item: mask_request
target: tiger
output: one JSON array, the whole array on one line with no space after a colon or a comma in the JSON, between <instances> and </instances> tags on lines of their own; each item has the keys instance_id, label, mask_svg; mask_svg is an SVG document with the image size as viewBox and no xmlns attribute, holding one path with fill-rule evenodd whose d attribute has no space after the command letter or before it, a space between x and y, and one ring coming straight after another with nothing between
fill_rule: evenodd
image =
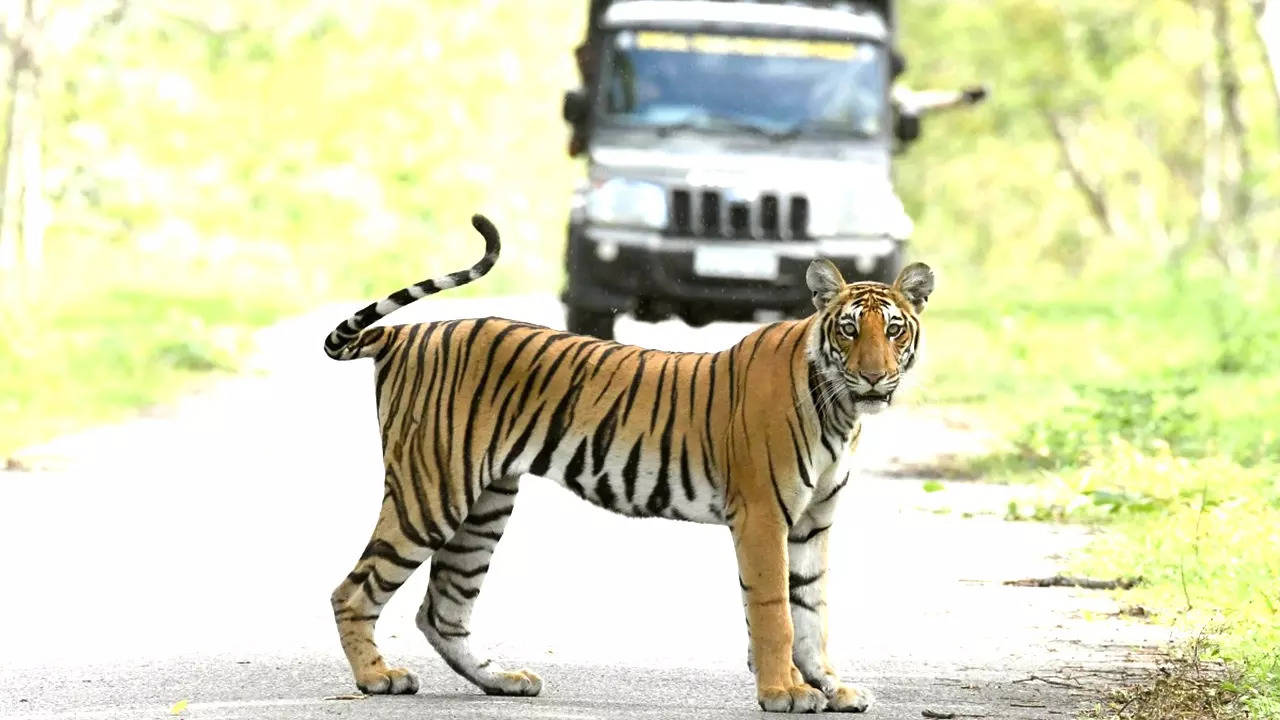
<instances>
[{"instance_id":1,"label":"tiger","mask_svg":"<svg viewBox=\"0 0 1280 720\"><path fill-rule=\"evenodd\" d=\"M410 285L354 313L325 338L325 352L333 359L373 358L385 474L384 495L374 531L355 566L330 596L340 640L358 688L365 694L416 694L420 682L410 670L388 666L374 642L374 627L385 604L418 567L430 560L429 582L414 622L450 668L489 695L537 696L543 681L529 670L507 670L469 645L471 613L525 473L550 479L599 507L624 515L727 525L734 545L748 634L748 663L761 709L781 712L864 711L873 700L870 691L843 683L827 657L827 540L838 496L849 481L848 457L861 432L861 417L885 409L918 356L921 338L920 316L935 284L932 269L920 262L903 267L892 286L877 282L845 282L835 264L820 258L807 266L806 281L816 311L805 318L765 324L728 349L712 353L670 352L633 346L496 317L373 327L374 323L417 299L475 281L491 270L500 252L500 235L491 221L477 213L471 223L485 241L485 256L470 268Z\"/></svg>"}]
</instances>

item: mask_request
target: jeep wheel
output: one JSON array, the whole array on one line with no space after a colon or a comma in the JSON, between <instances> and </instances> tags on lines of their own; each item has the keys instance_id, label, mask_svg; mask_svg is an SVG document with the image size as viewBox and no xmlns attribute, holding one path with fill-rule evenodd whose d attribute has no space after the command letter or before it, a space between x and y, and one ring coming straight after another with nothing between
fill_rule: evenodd
<instances>
[{"instance_id":1,"label":"jeep wheel","mask_svg":"<svg viewBox=\"0 0 1280 720\"><path fill-rule=\"evenodd\" d=\"M612 311L598 311L572 305L567 307L567 329L574 333L593 336L605 340L613 340L615 315Z\"/></svg>"}]
</instances>

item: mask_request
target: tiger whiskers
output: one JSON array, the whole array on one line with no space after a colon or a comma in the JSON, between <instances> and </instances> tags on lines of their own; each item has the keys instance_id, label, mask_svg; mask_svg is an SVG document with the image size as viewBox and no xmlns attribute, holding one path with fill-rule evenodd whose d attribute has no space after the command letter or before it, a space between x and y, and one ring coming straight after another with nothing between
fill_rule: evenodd
<instances>
[{"instance_id":1,"label":"tiger whiskers","mask_svg":"<svg viewBox=\"0 0 1280 720\"><path fill-rule=\"evenodd\" d=\"M843 392L847 392L847 383L840 377L825 376L821 378L817 387L818 397L815 407L820 416L828 409L832 407L837 399L841 396Z\"/></svg>"}]
</instances>

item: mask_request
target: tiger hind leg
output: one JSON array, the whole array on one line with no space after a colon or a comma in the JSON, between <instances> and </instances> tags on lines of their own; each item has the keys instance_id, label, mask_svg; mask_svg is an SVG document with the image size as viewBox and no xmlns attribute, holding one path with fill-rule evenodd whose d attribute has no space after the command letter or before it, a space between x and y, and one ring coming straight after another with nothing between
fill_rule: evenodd
<instances>
[{"instance_id":1,"label":"tiger hind leg","mask_svg":"<svg viewBox=\"0 0 1280 720\"><path fill-rule=\"evenodd\" d=\"M420 686L417 677L407 669L388 667L374 641L374 628L384 606L399 588L421 564L430 558L435 543L426 539L412 528L406 529L416 537L408 537L397 512L395 495L389 491L384 500L374 533L355 567L331 594L331 601L342 647L351 667L358 689L367 694L414 694Z\"/></svg>"},{"instance_id":2,"label":"tiger hind leg","mask_svg":"<svg viewBox=\"0 0 1280 720\"><path fill-rule=\"evenodd\" d=\"M489 659L476 658L471 647L469 624L472 609L488 570L491 556L501 537L514 506L519 477L512 476L493 483L480 494L460 528L432 558L428 590L416 617L418 627L451 668L490 695L537 696L542 688L542 679L527 670L507 671Z\"/></svg>"}]
</instances>

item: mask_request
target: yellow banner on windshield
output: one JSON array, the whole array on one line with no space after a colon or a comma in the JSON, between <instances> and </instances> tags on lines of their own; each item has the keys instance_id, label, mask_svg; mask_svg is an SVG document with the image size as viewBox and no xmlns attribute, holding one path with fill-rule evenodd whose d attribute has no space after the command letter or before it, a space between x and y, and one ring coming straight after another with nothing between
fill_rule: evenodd
<instances>
[{"instance_id":1,"label":"yellow banner on windshield","mask_svg":"<svg viewBox=\"0 0 1280 720\"><path fill-rule=\"evenodd\" d=\"M782 57L808 57L835 60L853 60L857 48L853 43L843 42L703 34L684 34L667 32L647 31L636 34L636 49L676 52L694 52L706 54Z\"/></svg>"}]
</instances>

